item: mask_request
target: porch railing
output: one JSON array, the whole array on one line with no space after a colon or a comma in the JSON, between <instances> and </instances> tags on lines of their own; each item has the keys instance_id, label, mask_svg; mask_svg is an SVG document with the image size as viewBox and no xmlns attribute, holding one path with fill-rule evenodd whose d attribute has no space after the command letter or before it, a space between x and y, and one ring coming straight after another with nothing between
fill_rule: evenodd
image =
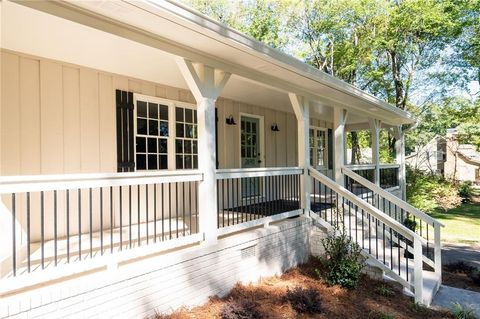
<instances>
[{"instance_id":1,"label":"porch railing","mask_svg":"<svg viewBox=\"0 0 480 319\"><path fill-rule=\"evenodd\" d=\"M342 171L348 181L346 184L349 185L360 184L365 191L367 195L363 197L366 201L386 214L393 219L404 225L413 231L422 239L424 255L423 260L427 265L433 268L439 277L441 274L441 252L440 233L441 229L444 225L433 218L404 201L367 180L348 168L344 167Z\"/></svg>"},{"instance_id":2,"label":"porch railing","mask_svg":"<svg viewBox=\"0 0 480 319\"><path fill-rule=\"evenodd\" d=\"M296 215L301 213L300 200L300 175L304 173L302 168L258 168L253 169L226 169L217 171L217 226L219 235L228 233Z\"/></svg>"},{"instance_id":3,"label":"porch railing","mask_svg":"<svg viewBox=\"0 0 480 319\"><path fill-rule=\"evenodd\" d=\"M145 246L154 246L160 243L192 236L198 233L198 182L202 180L202 174L196 171L175 171L175 172L95 174L1 177L0 182L1 209L10 213L11 219L9 242L3 242L0 251L0 278L14 277L21 274L27 274L37 269L44 269L73 263Z\"/></svg>"},{"instance_id":4,"label":"porch railing","mask_svg":"<svg viewBox=\"0 0 480 319\"><path fill-rule=\"evenodd\" d=\"M382 189L391 189L400 186L398 176L399 168L399 164L379 164L379 184ZM346 165L345 167L353 171L358 175L372 183L375 183L375 174L376 164L361 164L359 165ZM347 188L357 195L364 194L369 191L361 184L357 183L353 180L345 179Z\"/></svg>"}]
</instances>

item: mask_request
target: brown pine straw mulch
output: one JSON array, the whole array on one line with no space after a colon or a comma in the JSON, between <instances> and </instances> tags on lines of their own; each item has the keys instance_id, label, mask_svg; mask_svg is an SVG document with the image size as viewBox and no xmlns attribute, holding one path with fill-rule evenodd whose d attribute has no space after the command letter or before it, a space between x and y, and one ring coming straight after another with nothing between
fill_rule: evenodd
<instances>
[{"instance_id":1,"label":"brown pine straw mulch","mask_svg":"<svg viewBox=\"0 0 480 319\"><path fill-rule=\"evenodd\" d=\"M332 318L347 319L351 318L366 319L394 318L398 319L433 318L437 319L454 318L450 313L430 309L414 307L413 300L402 293L400 286L372 280L365 276L362 279L358 288L353 290L349 290L336 286L329 287L315 275L315 269L320 267L318 260L313 257L309 263L291 269L281 276L266 278L255 284L245 285L237 284L227 296L223 298L213 297L204 305L190 309L185 308L168 315L157 314L156 319L219 318L222 307L226 301L231 299L235 300L246 299L257 301L260 305L260 309L263 318ZM305 288L313 288L319 292L322 302L323 313L314 315L298 315L284 298L287 288L293 289L298 286ZM394 291L394 295L389 297L381 296L376 289L381 286L385 286Z\"/></svg>"}]
</instances>

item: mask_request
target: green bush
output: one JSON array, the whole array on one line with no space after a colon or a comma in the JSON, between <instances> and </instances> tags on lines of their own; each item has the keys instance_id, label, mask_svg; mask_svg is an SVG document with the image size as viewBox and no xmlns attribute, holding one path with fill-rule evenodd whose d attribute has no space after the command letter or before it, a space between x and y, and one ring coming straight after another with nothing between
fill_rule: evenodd
<instances>
[{"instance_id":1,"label":"green bush","mask_svg":"<svg viewBox=\"0 0 480 319\"><path fill-rule=\"evenodd\" d=\"M463 202L468 202L470 201L473 194L473 191L472 182L468 181L463 181L465 182L460 183L458 187L458 193L460 197L461 197Z\"/></svg>"},{"instance_id":2,"label":"green bush","mask_svg":"<svg viewBox=\"0 0 480 319\"><path fill-rule=\"evenodd\" d=\"M456 207L461 204L462 199L459 195L458 188L455 184L447 180L441 176L431 174L412 168L407 165L406 175L407 189L407 201L414 206L423 211L429 213L433 212L437 209L447 210Z\"/></svg>"},{"instance_id":3,"label":"green bush","mask_svg":"<svg viewBox=\"0 0 480 319\"><path fill-rule=\"evenodd\" d=\"M321 299L319 295L318 291L312 288L307 288L297 287L292 290L287 288L287 292L285 296L285 300L289 302L294 310L298 313L303 313L314 314L322 312Z\"/></svg>"},{"instance_id":4,"label":"green bush","mask_svg":"<svg viewBox=\"0 0 480 319\"><path fill-rule=\"evenodd\" d=\"M331 233L328 237L322 240L322 244L325 250L325 256L320 258L323 268L323 272L317 270L317 275L324 278L328 285L339 285L345 288L351 289L357 287L364 264L365 260L361 253L360 247L345 234L337 236Z\"/></svg>"},{"instance_id":5,"label":"green bush","mask_svg":"<svg viewBox=\"0 0 480 319\"><path fill-rule=\"evenodd\" d=\"M477 319L473 310L468 308L464 308L461 304L457 303L455 303L453 308L452 313L456 319Z\"/></svg>"}]
</instances>

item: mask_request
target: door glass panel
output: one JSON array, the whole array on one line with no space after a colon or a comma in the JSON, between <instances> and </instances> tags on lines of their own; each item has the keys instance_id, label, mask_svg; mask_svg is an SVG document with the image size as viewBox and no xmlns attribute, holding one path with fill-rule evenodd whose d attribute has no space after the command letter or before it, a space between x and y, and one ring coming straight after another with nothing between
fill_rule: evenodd
<instances>
[{"instance_id":1,"label":"door glass panel","mask_svg":"<svg viewBox=\"0 0 480 319\"><path fill-rule=\"evenodd\" d=\"M257 168L261 166L261 158L259 141L260 141L259 135L260 119L246 116L241 116L241 162L242 168ZM248 178L242 180L242 196L246 197L261 196L262 191L259 178Z\"/></svg>"}]
</instances>

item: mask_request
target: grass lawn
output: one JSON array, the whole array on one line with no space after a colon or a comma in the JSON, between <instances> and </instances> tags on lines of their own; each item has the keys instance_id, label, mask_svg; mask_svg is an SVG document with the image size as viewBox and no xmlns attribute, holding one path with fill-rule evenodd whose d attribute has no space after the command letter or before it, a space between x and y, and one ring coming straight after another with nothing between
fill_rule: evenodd
<instances>
[{"instance_id":1,"label":"grass lawn","mask_svg":"<svg viewBox=\"0 0 480 319\"><path fill-rule=\"evenodd\" d=\"M458 207L445 211L438 210L430 215L437 219L446 226L442 230L442 240L445 242L455 243L478 244L480 243L480 201L476 201L477 197L472 203L464 203Z\"/></svg>"}]
</instances>

